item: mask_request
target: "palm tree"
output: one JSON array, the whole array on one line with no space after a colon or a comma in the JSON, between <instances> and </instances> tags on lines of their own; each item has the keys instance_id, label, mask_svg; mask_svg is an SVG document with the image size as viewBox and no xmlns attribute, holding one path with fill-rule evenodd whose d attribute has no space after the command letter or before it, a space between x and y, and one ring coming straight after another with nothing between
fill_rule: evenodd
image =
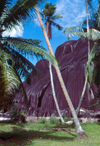
<instances>
[{"instance_id":1,"label":"palm tree","mask_svg":"<svg viewBox=\"0 0 100 146\"><path fill-rule=\"evenodd\" d=\"M35 76L39 72L26 58L21 55L22 54L27 54L36 55L37 57L41 57L43 56L51 62L51 64L55 64L59 62L53 57L53 56L46 52L42 46L40 45L40 41L38 40L27 39L21 38L9 37L5 37L1 34L7 30L11 30L12 27L14 27L20 23L24 23L27 20L31 19L31 16L29 15L34 9L35 5L39 4L42 0L35 0L37 1L29 0L18 0L13 3L13 1L9 0L2 0L4 1L0 1L0 108L3 108L8 109L8 107L7 103L10 104L13 102L13 97L12 99L13 94L16 89L20 89L23 90L23 91L26 103L27 101L27 95L25 92L21 79L23 77L27 78L28 82L30 82L30 78L29 73L30 70L33 70Z\"/></svg>"},{"instance_id":2,"label":"palm tree","mask_svg":"<svg viewBox=\"0 0 100 146\"><path fill-rule=\"evenodd\" d=\"M44 20L46 25L47 34L49 39L52 39L52 35L51 26L57 27L58 30L62 30L64 28L58 24L54 22L55 20L64 17L60 14L55 14L57 10L56 7L56 5L54 5L51 3L47 3L49 2L45 3L45 8L41 10L43 11L40 13L42 17L42 20Z\"/></svg>"},{"instance_id":3,"label":"palm tree","mask_svg":"<svg viewBox=\"0 0 100 146\"><path fill-rule=\"evenodd\" d=\"M62 30L62 27L58 24L53 21L59 18L61 18L63 17L59 14L55 15L56 9L56 5L54 5L51 3L46 3L45 6L44 10L43 8L41 13L43 20L44 20L46 25L46 29L49 40L53 37L52 36L51 26L58 26L56 27L60 30ZM53 76L51 64L49 61L49 67L51 82L51 84L53 96L57 110L62 123L64 123L64 121L60 111L56 96L55 90L54 87Z\"/></svg>"},{"instance_id":4,"label":"palm tree","mask_svg":"<svg viewBox=\"0 0 100 146\"><path fill-rule=\"evenodd\" d=\"M86 89L86 84L88 88L88 98L89 96L89 90L90 86L87 80L88 75L88 71L85 78L85 81L82 93L78 106L76 112L78 116L80 110L80 106L81 107L84 96ZM87 17L87 32L89 35L89 15L87 5L87 0L85 0L85 5ZM89 61L90 51L90 39L88 39L88 59Z\"/></svg>"},{"instance_id":5,"label":"palm tree","mask_svg":"<svg viewBox=\"0 0 100 146\"><path fill-rule=\"evenodd\" d=\"M78 137L87 137L87 136L81 126L77 117L75 110L73 106L70 98L66 89L66 87L63 80L62 76L59 69L58 65L54 65L58 78L62 89L68 104L72 113L73 118L75 123L77 134ZM44 36L49 49L50 55L51 53L54 57L54 54L49 40L46 32L41 18L38 10L36 6L35 8L37 13L38 19L40 23Z\"/></svg>"},{"instance_id":6,"label":"palm tree","mask_svg":"<svg viewBox=\"0 0 100 146\"><path fill-rule=\"evenodd\" d=\"M87 15L87 20L85 20L82 22L80 27L78 27L76 26L65 29L64 33L68 33L68 38L71 38L71 36L77 35L83 39L87 37L88 39L88 61L86 67L86 76L84 85L81 97L79 103L78 107L76 111L77 111L77 115L79 112L79 110L81 106L83 98L85 93L87 82L87 80L91 87L94 83L95 84L98 86L100 83L99 77L98 75L100 71L99 70L99 63L98 65L99 60L97 59L99 59L98 54L99 56L99 49L98 51L99 45L99 41L98 41L100 34L100 32L97 30L100 30L99 20L100 14L100 0L99 3L98 10L94 10L94 9L91 4L92 0L87 0L87 1L85 0L85 3ZM95 41L94 45L91 52L90 51L90 39L94 41ZM91 17L89 21L88 14L87 3L88 1L88 4L90 12L90 15ZM84 30L83 25L86 25L87 23L87 32L84 32L85 28ZM94 28L90 28L89 30L89 26ZM92 89L91 91L93 92Z\"/></svg>"}]
</instances>

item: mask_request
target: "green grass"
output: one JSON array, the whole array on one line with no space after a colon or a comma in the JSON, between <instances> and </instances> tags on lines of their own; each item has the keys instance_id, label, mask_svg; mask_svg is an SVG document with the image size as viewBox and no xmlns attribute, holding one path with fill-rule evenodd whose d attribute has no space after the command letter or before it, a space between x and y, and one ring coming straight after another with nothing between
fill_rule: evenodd
<instances>
[{"instance_id":1,"label":"green grass","mask_svg":"<svg viewBox=\"0 0 100 146\"><path fill-rule=\"evenodd\" d=\"M39 146L100 146L100 125L96 123L90 123L82 124L82 126L84 130L88 136L88 139L78 139L75 132L73 131L74 127L73 126L59 125L47 123L46 124L36 123L17 124L16 125L12 124L4 124L0 123L0 137L2 138L13 137L13 141L11 142L6 141L2 141L2 144L0 144L2 146ZM55 129L66 129L71 129L71 131L55 131Z\"/></svg>"}]
</instances>

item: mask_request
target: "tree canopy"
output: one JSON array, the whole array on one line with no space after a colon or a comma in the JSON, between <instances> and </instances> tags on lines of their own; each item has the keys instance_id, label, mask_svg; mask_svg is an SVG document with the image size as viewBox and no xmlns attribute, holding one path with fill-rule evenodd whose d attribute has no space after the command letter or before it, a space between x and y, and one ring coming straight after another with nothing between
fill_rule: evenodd
<instances>
[{"instance_id":1,"label":"tree canopy","mask_svg":"<svg viewBox=\"0 0 100 146\"><path fill-rule=\"evenodd\" d=\"M33 56L35 55L38 58L43 58L43 57L49 60L53 65L56 63L58 63L56 59L51 55L46 52L43 46L40 45L41 40L29 39L20 38L10 37L5 37L1 34L5 31L9 29L9 30L13 27L14 27L20 23L24 23L28 20L29 21L32 17L33 19L33 13L30 12L34 12L35 15L35 6L40 4L43 1L41 0L15 0L17 1L9 0L0 0L0 88L0 108L8 109L11 106L8 106L8 104L11 105L14 96L13 94L16 89L22 90L25 96L24 95L26 103L27 101L27 95L25 92L21 79L21 77L23 77L27 78L30 83L30 77L29 70L33 70L34 75L38 74L39 72L37 68L36 70L36 67L24 57L27 54L29 54ZM21 56L23 55L24 53L24 56Z\"/></svg>"}]
</instances>

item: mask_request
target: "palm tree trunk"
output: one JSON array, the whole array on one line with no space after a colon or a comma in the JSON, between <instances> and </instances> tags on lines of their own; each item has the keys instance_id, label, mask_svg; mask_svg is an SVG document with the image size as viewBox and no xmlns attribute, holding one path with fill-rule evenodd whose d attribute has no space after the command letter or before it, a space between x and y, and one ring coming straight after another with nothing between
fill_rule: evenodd
<instances>
[{"instance_id":1,"label":"palm tree trunk","mask_svg":"<svg viewBox=\"0 0 100 146\"><path fill-rule=\"evenodd\" d=\"M85 5L87 17L87 32L89 35L89 15L87 7L87 0L85 0ZM90 39L88 39L88 58L89 60L90 52Z\"/></svg>"},{"instance_id":2,"label":"palm tree trunk","mask_svg":"<svg viewBox=\"0 0 100 146\"><path fill-rule=\"evenodd\" d=\"M61 114L57 100L55 91L54 87L53 76L51 64L49 61L49 69L51 81L52 92L55 103L58 114L61 120L62 124L66 124L65 123ZM47 21L46 24L47 35L50 41L51 37L52 39L51 32L51 26L49 21Z\"/></svg>"},{"instance_id":3,"label":"palm tree trunk","mask_svg":"<svg viewBox=\"0 0 100 146\"><path fill-rule=\"evenodd\" d=\"M49 21L47 21L46 25L47 35L49 39L52 39L52 35L51 26Z\"/></svg>"},{"instance_id":4,"label":"palm tree trunk","mask_svg":"<svg viewBox=\"0 0 100 146\"><path fill-rule=\"evenodd\" d=\"M87 72L84 85L83 89L79 103L76 111L76 112L78 116L80 109L84 96L86 90L86 86L88 90L88 98L89 96L89 90L90 86L88 82L87 83L88 74ZM85 5L87 17L87 32L89 35L89 16L87 6L87 0L85 0ZM88 37L88 59L89 61L90 51L90 40ZM92 90L92 89L91 88L91 90Z\"/></svg>"},{"instance_id":5,"label":"palm tree trunk","mask_svg":"<svg viewBox=\"0 0 100 146\"><path fill-rule=\"evenodd\" d=\"M55 68L59 81L64 94L68 104L72 113L74 121L76 126L77 136L80 137L87 137L87 136L81 126L77 117L76 112L73 106L67 91L62 77L59 69L58 65L56 65ZM37 12L38 19L40 23L44 36L49 49L49 52L52 53L50 54L54 56L54 54L49 40L44 27L42 20L38 11L36 7L35 10L36 8L36 14Z\"/></svg>"},{"instance_id":6,"label":"palm tree trunk","mask_svg":"<svg viewBox=\"0 0 100 146\"><path fill-rule=\"evenodd\" d=\"M78 106L76 110L77 116L79 115L80 108L83 100L86 89L87 81L87 75L86 73L86 77L83 89L80 100Z\"/></svg>"},{"instance_id":7,"label":"palm tree trunk","mask_svg":"<svg viewBox=\"0 0 100 146\"><path fill-rule=\"evenodd\" d=\"M57 110L62 123L62 124L66 124L65 123L62 117L59 107L56 96L54 86L53 77L51 64L49 61L49 70L50 72L51 84L53 96Z\"/></svg>"},{"instance_id":8,"label":"palm tree trunk","mask_svg":"<svg viewBox=\"0 0 100 146\"><path fill-rule=\"evenodd\" d=\"M57 100L55 91L54 87L53 76L51 64L49 61L49 69L51 81L52 92L55 103L58 114L61 120L62 124L66 124L65 123L61 114ZM48 35L49 40L52 38L51 27L49 19L48 19L46 23L47 37Z\"/></svg>"}]
</instances>

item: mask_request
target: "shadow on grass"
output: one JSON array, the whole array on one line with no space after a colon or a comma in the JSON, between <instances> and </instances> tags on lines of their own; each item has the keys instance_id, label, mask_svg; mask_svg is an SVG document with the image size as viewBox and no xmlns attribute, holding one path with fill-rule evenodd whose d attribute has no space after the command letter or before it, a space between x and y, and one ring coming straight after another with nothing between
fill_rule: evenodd
<instances>
[{"instance_id":1,"label":"shadow on grass","mask_svg":"<svg viewBox=\"0 0 100 146\"><path fill-rule=\"evenodd\" d=\"M13 130L9 132L0 132L0 139L4 140L5 142L5 138L6 139L10 137L13 137L15 143L16 142L19 144L25 144L31 140L39 139L43 139L46 140L44 139L48 140L47 139L51 140L64 141L62 140L67 141L73 141L76 137L76 135L71 134L71 136L69 135L70 133L67 135L68 132L65 132L65 136L60 136L56 135L58 136L52 135L56 132L52 131L43 131L35 130L37 131L33 130L28 130L16 127L13 127Z\"/></svg>"}]
</instances>

